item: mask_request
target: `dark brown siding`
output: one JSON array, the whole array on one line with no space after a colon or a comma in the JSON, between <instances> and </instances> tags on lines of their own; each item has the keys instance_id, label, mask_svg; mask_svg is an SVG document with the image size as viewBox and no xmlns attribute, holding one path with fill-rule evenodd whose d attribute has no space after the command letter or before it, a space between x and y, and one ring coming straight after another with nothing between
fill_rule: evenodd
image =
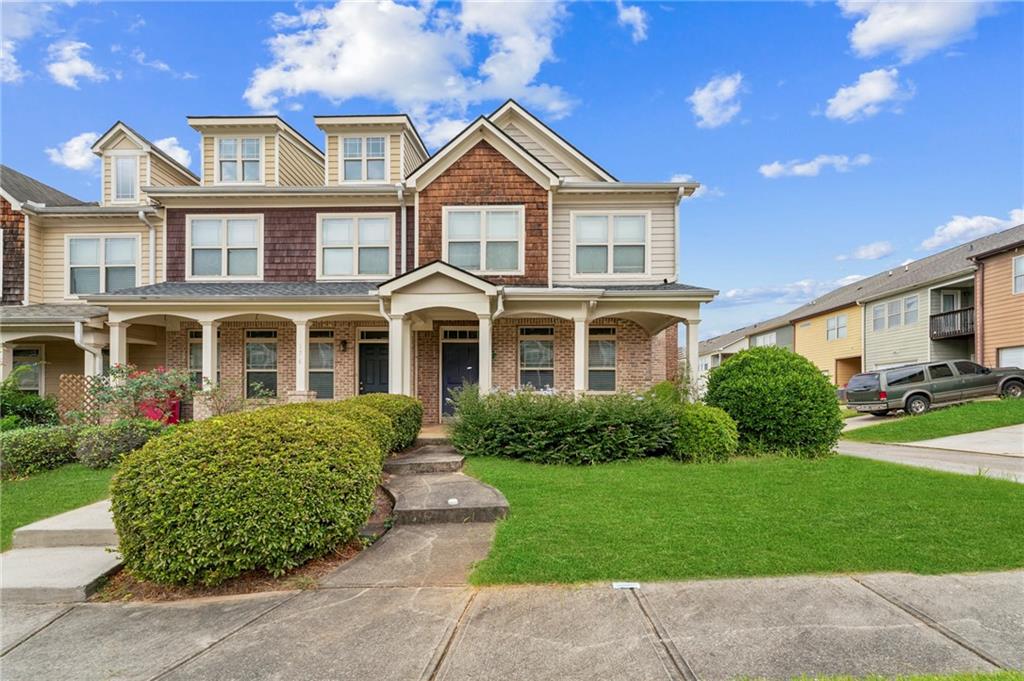
<instances>
[{"instance_id":1,"label":"dark brown siding","mask_svg":"<svg viewBox=\"0 0 1024 681\"><path fill-rule=\"evenodd\" d=\"M15 211L7 200L0 198L0 227L3 231L2 255L3 259L2 297L0 303L5 304L19 304L23 301L24 293L24 217L22 213Z\"/></svg>"}]
</instances>

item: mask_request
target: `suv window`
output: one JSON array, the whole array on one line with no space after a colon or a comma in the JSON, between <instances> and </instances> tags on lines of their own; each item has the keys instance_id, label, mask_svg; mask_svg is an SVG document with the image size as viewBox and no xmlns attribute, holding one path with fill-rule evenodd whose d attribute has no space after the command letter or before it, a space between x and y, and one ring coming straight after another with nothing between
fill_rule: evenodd
<instances>
[{"instance_id":1,"label":"suv window","mask_svg":"<svg viewBox=\"0 0 1024 681\"><path fill-rule=\"evenodd\" d=\"M953 376L952 370L948 365L943 363L944 364L937 364L929 366L929 372L932 379L944 378Z\"/></svg>"},{"instance_id":2,"label":"suv window","mask_svg":"<svg viewBox=\"0 0 1024 681\"><path fill-rule=\"evenodd\" d=\"M983 367L973 362L967 361L958 361L954 363L960 374L968 375L975 374L984 374L985 372Z\"/></svg>"},{"instance_id":3,"label":"suv window","mask_svg":"<svg viewBox=\"0 0 1024 681\"><path fill-rule=\"evenodd\" d=\"M878 390L880 388L879 375L874 373L858 374L851 378L847 386L847 391L849 392Z\"/></svg>"},{"instance_id":4,"label":"suv window","mask_svg":"<svg viewBox=\"0 0 1024 681\"><path fill-rule=\"evenodd\" d=\"M904 385L914 383L923 382L925 379L924 367L908 367L904 368L891 370L886 373L886 380L888 386Z\"/></svg>"}]
</instances>

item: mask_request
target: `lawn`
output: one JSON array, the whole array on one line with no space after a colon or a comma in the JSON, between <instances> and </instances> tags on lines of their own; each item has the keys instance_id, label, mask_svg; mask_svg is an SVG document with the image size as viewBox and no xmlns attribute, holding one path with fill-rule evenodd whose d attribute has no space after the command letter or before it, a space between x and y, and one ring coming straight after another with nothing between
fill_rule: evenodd
<instances>
[{"instance_id":1,"label":"lawn","mask_svg":"<svg viewBox=\"0 0 1024 681\"><path fill-rule=\"evenodd\" d=\"M14 528L91 503L107 497L113 468L94 470L78 464L70 464L57 469L40 473L24 479L2 481L0 485L0 551L10 547Z\"/></svg>"},{"instance_id":2,"label":"lawn","mask_svg":"<svg viewBox=\"0 0 1024 681\"><path fill-rule=\"evenodd\" d=\"M841 456L815 461L773 458L736 460L723 464L693 465L658 459L584 467L542 465L487 457L468 459L468 472L503 491L510 504L510 516L499 524L491 554L476 567L471 579L476 584L574 582L613 580L661 580L793 574L901 571L930 574L1024 567L1024 486L1005 481L948 474Z\"/></svg>"},{"instance_id":3,"label":"lawn","mask_svg":"<svg viewBox=\"0 0 1024 681\"><path fill-rule=\"evenodd\" d=\"M1003 399L975 402L938 409L920 416L904 417L876 425L861 428L844 433L843 437L851 440L873 442L910 442L985 430L1024 423L1024 399Z\"/></svg>"}]
</instances>

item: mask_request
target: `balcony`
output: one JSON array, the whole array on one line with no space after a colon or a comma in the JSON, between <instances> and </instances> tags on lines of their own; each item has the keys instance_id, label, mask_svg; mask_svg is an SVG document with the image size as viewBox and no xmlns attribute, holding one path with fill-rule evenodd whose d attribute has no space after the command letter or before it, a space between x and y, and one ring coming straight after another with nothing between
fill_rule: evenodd
<instances>
[{"instance_id":1,"label":"balcony","mask_svg":"<svg viewBox=\"0 0 1024 681\"><path fill-rule=\"evenodd\" d=\"M932 340L937 340L975 335L974 306L961 309L930 315L930 336Z\"/></svg>"}]
</instances>

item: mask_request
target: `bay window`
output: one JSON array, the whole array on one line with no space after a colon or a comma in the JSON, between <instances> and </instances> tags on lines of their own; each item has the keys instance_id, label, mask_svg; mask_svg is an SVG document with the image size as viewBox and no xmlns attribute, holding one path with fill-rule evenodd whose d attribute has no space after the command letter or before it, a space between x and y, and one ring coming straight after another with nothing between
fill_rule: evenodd
<instances>
[{"instance_id":1,"label":"bay window","mask_svg":"<svg viewBox=\"0 0 1024 681\"><path fill-rule=\"evenodd\" d=\"M333 399L334 395L334 333L330 330L310 330L309 335L308 370L308 389L316 392L316 399Z\"/></svg>"},{"instance_id":2,"label":"bay window","mask_svg":"<svg viewBox=\"0 0 1024 681\"><path fill-rule=\"evenodd\" d=\"M247 330L246 334L245 347L245 398L277 397L277 332L272 330Z\"/></svg>"},{"instance_id":3,"label":"bay window","mask_svg":"<svg viewBox=\"0 0 1024 681\"><path fill-rule=\"evenodd\" d=\"M595 392L614 392L616 388L616 328L609 328L598 327L589 329L588 348L588 390Z\"/></svg>"},{"instance_id":4,"label":"bay window","mask_svg":"<svg viewBox=\"0 0 1024 681\"><path fill-rule=\"evenodd\" d=\"M317 243L317 275L319 279L330 279L350 277L387 277L392 273L393 265L394 216L389 214L331 214L318 216Z\"/></svg>"},{"instance_id":5,"label":"bay window","mask_svg":"<svg viewBox=\"0 0 1024 681\"><path fill-rule=\"evenodd\" d=\"M648 241L648 214L632 212L600 213L572 213L574 249L575 275L625 274L643 274L647 272Z\"/></svg>"},{"instance_id":6,"label":"bay window","mask_svg":"<svg viewBox=\"0 0 1024 681\"><path fill-rule=\"evenodd\" d=\"M139 236L106 235L67 236L66 247L66 291L69 296L97 293L106 293L137 286L139 247Z\"/></svg>"},{"instance_id":7,"label":"bay window","mask_svg":"<svg viewBox=\"0 0 1024 681\"><path fill-rule=\"evenodd\" d=\"M443 211L445 260L452 265L466 270L499 274L503 273L518 274L524 271L524 206L446 206Z\"/></svg>"},{"instance_id":8,"label":"bay window","mask_svg":"<svg viewBox=\"0 0 1024 681\"><path fill-rule=\"evenodd\" d=\"M554 385L554 329L550 327L519 327L519 359L520 387L531 387L538 390L551 389Z\"/></svg>"},{"instance_id":9,"label":"bay window","mask_svg":"<svg viewBox=\"0 0 1024 681\"><path fill-rule=\"evenodd\" d=\"M342 141L342 164L343 180L347 182L356 181L386 181L386 136L369 136L367 137L344 137Z\"/></svg>"},{"instance_id":10,"label":"bay window","mask_svg":"<svg viewBox=\"0 0 1024 681\"><path fill-rule=\"evenodd\" d=\"M216 141L218 181L222 183L263 183L261 155L262 142L260 137L218 137Z\"/></svg>"},{"instance_id":11,"label":"bay window","mask_svg":"<svg viewBox=\"0 0 1024 681\"><path fill-rule=\"evenodd\" d=\"M262 274L262 216L257 215L235 216L203 216L187 217L187 279L217 278L258 279Z\"/></svg>"}]
</instances>

